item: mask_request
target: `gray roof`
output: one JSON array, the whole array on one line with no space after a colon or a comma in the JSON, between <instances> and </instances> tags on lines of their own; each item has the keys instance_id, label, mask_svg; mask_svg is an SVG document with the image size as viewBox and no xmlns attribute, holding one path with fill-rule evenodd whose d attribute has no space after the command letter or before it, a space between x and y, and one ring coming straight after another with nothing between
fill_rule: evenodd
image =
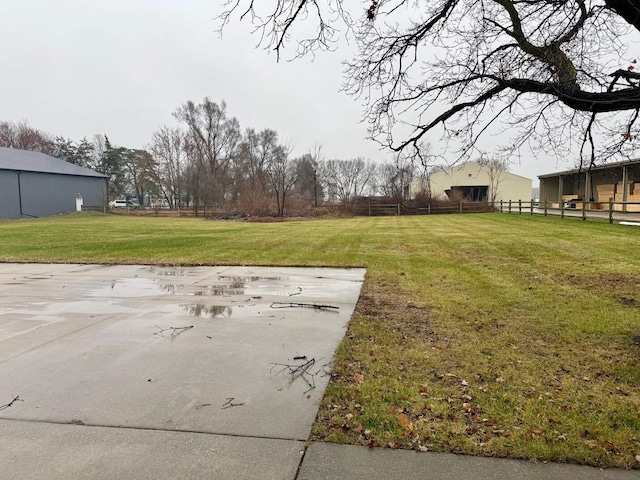
<instances>
[{"instance_id":1,"label":"gray roof","mask_svg":"<svg viewBox=\"0 0 640 480\"><path fill-rule=\"evenodd\" d=\"M94 171L39 152L30 151L10 148L0 147L0 170L6 170L38 172L90 177L107 177Z\"/></svg>"},{"instance_id":2,"label":"gray roof","mask_svg":"<svg viewBox=\"0 0 640 480\"><path fill-rule=\"evenodd\" d=\"M631 166L635 165L640 164L640 159L632 159L611 163L606 163L596 166L590 167L592 168L586 167L578 168L570 170L546 174L538 175L538 179L544 178L548 178L568 175L580 173L585 173L589 171L594 171L614 169L619 168L623 166Z\"/></svg>"}]
</instances>

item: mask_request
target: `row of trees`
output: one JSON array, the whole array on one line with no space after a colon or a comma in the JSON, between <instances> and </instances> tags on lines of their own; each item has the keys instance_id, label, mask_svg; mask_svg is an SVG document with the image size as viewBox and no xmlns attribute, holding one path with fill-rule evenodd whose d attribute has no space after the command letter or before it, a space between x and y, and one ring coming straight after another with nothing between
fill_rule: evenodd
<instances>
[{"instance_id":1,"label":"row of trees","mask_svg":"<svg viewBox=\"0 0 640 480\"><path fill-rule=\"evenodd\" d=\"M39 151L94 170L109 176L109 198L135 197L142 204L149 203L150 198L172 208L188 207L217 209L261 215L275 214L282 216L292 210L300 212L325 203L350 203L357 197L368 195L382 195L401 202L408 198L410 184L418 172L412 161L401 153L394 154L393 161L381 164L362 158L345 160L324 158L321 146L316 145L304 155L292 156L292 147L280 141L278 133L270 128L259 131L252 128L241 129L239 121L228 114L225 102L216 103L205 97L199 104L188 100L173 113L178 126L165 126L154 132L148 145L142 149L113 146L106 135L96 135L90 140L75 141L61 136L54 137L25 123L0 122L0 146Z\"/></svg>"}]
</instances>

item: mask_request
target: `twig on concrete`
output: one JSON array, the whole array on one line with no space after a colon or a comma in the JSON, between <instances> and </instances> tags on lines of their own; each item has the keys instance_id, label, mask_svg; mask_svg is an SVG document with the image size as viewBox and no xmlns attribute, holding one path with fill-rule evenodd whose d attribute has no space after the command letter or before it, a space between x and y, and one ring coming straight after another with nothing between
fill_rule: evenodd
<instances>
[{"instance_id":1,"label":"twig on concrete","mask_svg":"<svg viewBox=\"0 0 640 480\"><path fill-rule=\"evenodd\" d=\"M244 402L240 403L233 403L233 400L235 400L235 397L228 397L226 400L228 401L224 403L222 407L223 410L226 409L233 407L242 406L246 404Z\"/></svg>"},{"instance_id":2,"label":"twig on concrete","mask_svg":"<svg viewBox=\"0 0 640 480\"><path fill-rule=\"evenodd\" d=\"M1 411L10 407L13 406L14 403L20 401L24 401L18 397L20 396L18 395L16 395L9 403L0 406L0 411Z\"/></svg>"},{"instance_id":3,"label":"twig on concrete","mask_svg":"<svg viewBox=\"0 0 640 480\"><path fill-rule=\"evenodd\" d=\"M336 306L308 303L282 302L274 302L269 306L274 309L289 308L310 308L318 310L325 310L337 312L340 308Z\"/></svg>"},{"instance_id":4,"label":"twig on concrete","mask_svg":"<svg viewBox=\"0 0 640 480\"><path fill-rule=\"evenodd\" d=\"M291 383L298 378L302 378L309 387L303 394L307 393L311 390L315 389L315 381L314 374L309 371L316 364L316 360L313 358L299 365L291 364L272 363L271 373L277 367L283 367L275 373L277 374L288 374L290 377L289 383ZM285 387L282 387L278 390L281 390ZM307 359L305 355L303 359Z\"/></svg>"},{"instance_id":5,"label":"twig on concrete","mask_svg":"<svg viewBox=\"0 0 640 480\"><path fill-rule=\"evenodd\" d=\"M330 368L331 370L333 364L333 360L332 360L320 366L320 368L313 374L316 375L322 373L322 376L330 375Z\"/></svg>"},{"instance_id":6,"label":"twig on concrete","mask_svg":"<svg viewBox=\"0 0 640 480\"><path fill-rule=\"evenodd\" d=\"M156 325L156 326L159 330L158 332L154 332L154 335L158 335L159 336L164 337L164 332L169 331L171 332L171 337L174 337L194 327L194 325L182 327L173 327L163 328Z\"/></svg>"},{"instance_id":7,"label":"twig on concrete","mask_svg":"<svg viewBox=\"0 0 640 480\"><path fill-rule=\"evenodd\" d=\"M297 286L298 290L297 292L289 293L289 297L290 296L300 295L302 292L302 288Z\"/></svg>"}]
</instances>

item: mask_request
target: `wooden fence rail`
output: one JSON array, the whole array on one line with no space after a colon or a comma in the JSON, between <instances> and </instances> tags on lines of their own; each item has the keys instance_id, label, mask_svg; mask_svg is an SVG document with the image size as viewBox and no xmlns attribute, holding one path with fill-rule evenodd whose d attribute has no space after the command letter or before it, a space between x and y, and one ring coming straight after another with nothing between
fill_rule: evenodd
<instances>
[{"instance_id":1,"label":"wooden fence rail","mask_svg":"<svg viewBox=\"0 0 640 480\"><path fill-rule=\"evenodd\" d=\"M361 216L382 216L405 215L422 215L441 214L464 213L475 213L488 212L493 210L489 204L484 202L458 202L449 204L429 204L424 207L412 207L399 204L377 204L373 203L363 204L356 204L353 209L354 215Z\"/></svg>"},{"instance_id":2,"label":"wooden fence rail","mask_svg":"<svg viewBox=\"0 0 640 480\"><path fill-rule=\"evenodd\" d=\"M550 213L559 214L563 218L566 216L574 217L579 216L585 221L590 215L593 218L608 218L609 223L613 223L614 218L614 214L640 213L640 202L622 202L611 199L607 202L594 202L578 200L574 200L569 202L557 202L541 201L537 202L532 199L527 201L518 200L516 201L501 201L496 203L496 207L500 212L507 213L530 214L528 215L539 214L546 216Z\"/></svg>"}]
</instances>

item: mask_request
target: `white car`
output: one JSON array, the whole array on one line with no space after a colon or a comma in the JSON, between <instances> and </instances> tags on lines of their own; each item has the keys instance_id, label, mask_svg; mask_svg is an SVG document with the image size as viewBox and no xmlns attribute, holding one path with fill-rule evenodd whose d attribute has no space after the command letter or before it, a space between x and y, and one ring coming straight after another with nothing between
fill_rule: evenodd
<instances>
[{"instance_id":1,"label":"white car","mask_svg":"<svg viewBox=\"0 0 640 480\"><path fill-rule=\"evenodd\" d=\"M133 207L137 205L136 203L135 203L131 200L121 199L117 199L119 200L114 200L110 202L109 201L109 206L112 207Z\"/></svg>"}]
</instances>

